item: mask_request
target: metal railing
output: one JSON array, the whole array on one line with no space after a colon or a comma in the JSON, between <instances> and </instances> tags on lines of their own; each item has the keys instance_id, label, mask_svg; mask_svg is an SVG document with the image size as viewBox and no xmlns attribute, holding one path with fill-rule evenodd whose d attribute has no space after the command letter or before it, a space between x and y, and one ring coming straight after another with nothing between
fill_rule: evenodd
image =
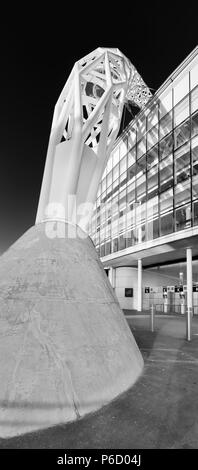
<instances>
[{"instance_id":1,"label":"metal railing","mask_svg":"<svg viewBox=\"0 0 198 470\"><path fill-rule=\"evenodd\" d=\"M184 305L178 304L170 304L158 303L152 302L154 303L150 303L150 304L148 308L149 311L153 305L155 308L155 313L158 314L176 314L185 315L187 310L187 306L185 303ZM197 315L198 313L198 305L194 305L192 309L192 313L193 315ZM146 309L144 308L144 311L148 310Z\"/></svg>"},{"instance_id":2,"label":"metal railing","mask_svg":"<svg viewBox=\"0 0 198 470\"><path fill-rule=\"evenodd\" d=\"M192 337L192 327L193 309L198 306L191 307L187 307L188 306L184 304L185 305L172 305L169 307L181 307L181 308L180 312L175 312L173 308L173 313L179 313L186 317L186 337L187 341L191 341ZM161 311L161 307L159 312L156 307L163 306L164 306L164 304L156 304L152 303L150 307L150 326L151 332L154 332L155 328L155 318L156 314L165 313L169 313L167 312ZM170 306L165 304L165 307L166 307Z\"/></svg>"}]
</instances>

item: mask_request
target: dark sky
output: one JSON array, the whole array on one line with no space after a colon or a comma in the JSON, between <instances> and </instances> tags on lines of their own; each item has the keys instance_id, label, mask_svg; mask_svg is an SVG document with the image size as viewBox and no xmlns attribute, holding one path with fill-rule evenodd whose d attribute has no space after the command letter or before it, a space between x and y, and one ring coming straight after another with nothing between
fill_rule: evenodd
<instances>
[{"instance_id":1,"label":"dark sky","mask_svg":"<svg viewBox=\"0 0 198 470\"><path fill-rule=\"evenodd\" d=\"M179 9L170 11L170 6L163 11L163 2L149 2L147 7L141 2L135 7L134 2L130 2L131 8L123 2L115 2L111 12L107 12L99 3L92 2L91 10L85 2L80 9L76 2L73 10L62 10L61 5L50 2L44 14L34 8L28 3L25 11L10 14L2 15L0 29L0 58L1 64L0 85L0 128L1 132L0 147L1 162L0 183L0 254L30 227L34 224L43 172L54 106L61 91L75 62L99 46L118 47L131 61L142 76L148 86L156 90L193 49L197 44L197 17L193 7L186 7L182 12L182 2Z\"/></svg>"}]
</instances>

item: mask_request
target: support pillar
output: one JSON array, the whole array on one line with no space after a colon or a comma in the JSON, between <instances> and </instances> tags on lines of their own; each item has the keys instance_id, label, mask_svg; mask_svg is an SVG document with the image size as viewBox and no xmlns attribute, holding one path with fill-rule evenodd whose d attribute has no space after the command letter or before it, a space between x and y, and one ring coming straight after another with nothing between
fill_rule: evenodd
<instances>
[{"instance_id":1,"label":"support pillar","mask_svg":"<svg viewBox=\"0 0 198 470\"><path fill-rule=\"evenodd\" d=\"M138 259L138 293L137 306L137 310L140 311L142 310L142 260L140 259Z\"/></svg>"},{"instance_id":2,"label":"support pillar","mask_svg":"<svg viewBox=\"0 0 198 470\"><path fill-rule=\"evenodd\" d=\"M193 297L193 288L192 269L192 248L187 248L186 252L187 264L187 315L186 332L186 336L188 341L192 340L191 339L191 329L192 317Z\"/></svg>"}]
</instances>

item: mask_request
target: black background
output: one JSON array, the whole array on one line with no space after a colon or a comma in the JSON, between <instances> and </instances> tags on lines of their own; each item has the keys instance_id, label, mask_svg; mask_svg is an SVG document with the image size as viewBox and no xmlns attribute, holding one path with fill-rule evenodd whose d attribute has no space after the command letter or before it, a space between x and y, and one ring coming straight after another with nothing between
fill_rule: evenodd
<instances>
[{"instance_id":1,"label":"black background","mask_svg":"<svg viewBox=\"0 0 198 470\"><path fill-rule=\"evenodd\" d=\"M0 153L1 157L0 178L0 254L30 227L34 225L54 106L60 93L75 62L97 47L118 47L133 63L149 87L155 91L197 45L197 15L193 5L178 4L174 7L162 2L149 2L146 6L140 2L101 4L76 3L68 9L67 3L51 3L40 5L27 3L19 9L19 4L15 12L11 3L6 12L1 11L0 38L0 58L1 64L0 85Z\"/></svg>"}]
</instances>

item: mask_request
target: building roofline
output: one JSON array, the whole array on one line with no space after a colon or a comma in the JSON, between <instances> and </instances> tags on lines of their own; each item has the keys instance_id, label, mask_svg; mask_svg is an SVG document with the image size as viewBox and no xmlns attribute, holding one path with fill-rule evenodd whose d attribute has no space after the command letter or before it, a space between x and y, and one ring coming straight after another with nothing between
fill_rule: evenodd
<instances>
[{"instance_id":1,"label":"building roofline","mask_svg":"<svg viewBox=\"0 0 198 470\"><path fill-rule=\"evenodd\" d=\"M142 116L147 108L148 105L152 105L156 98L163 93L163 92L177 77L198 54L198 44L182 62L170 75L162 84L158 89L152 96L142 110L139 111L134 118L129 123L116 140L112 150L114 150L127 132L130 127L132 122L134 122Z\"/></svg>"}]
</instances>

